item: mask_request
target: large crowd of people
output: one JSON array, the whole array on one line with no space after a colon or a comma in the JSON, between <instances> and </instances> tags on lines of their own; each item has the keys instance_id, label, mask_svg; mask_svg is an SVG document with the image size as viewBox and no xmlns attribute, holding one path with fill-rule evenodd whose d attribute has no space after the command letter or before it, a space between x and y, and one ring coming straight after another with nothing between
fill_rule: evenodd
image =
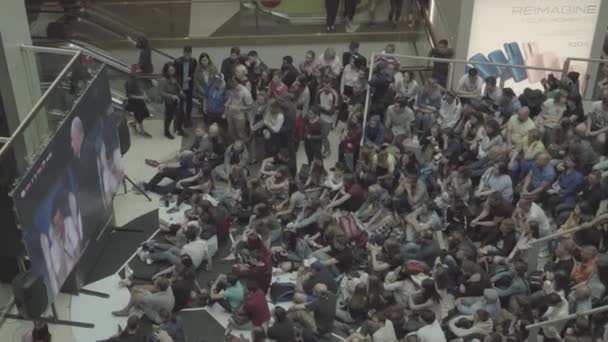
<instances>
[{"instance_id":1,"label":"large crowd of people","mask_svg":"<svg viewBox=\"0 0 608 342\"><path fill-rule=\"evenodd\" d=\"M299 57L285 56L280 66L265 65L262 51L243 52L235 46L224 61L214 61L204 52L194 61L191 47L184 48L184 56L164 67L160 90L166 109L165 136L173 138L169 123L175 118L174 131L185 136L182 126L195 126L193 142L170 161L145 161L160 170L143 188L161 194L172 212L179 212L181 203L190 203L186 224L161 226L170 244L147 243L138 254L145 263L163 262L170 267L156 275L133 274L128 268L124 284L132 290L130 303L114 315L126 315L136 306L151 320L163 326L175 321L174 313L185 307L219 304L230 316L231 329L250 329L252 341L331 341L334 333L351 342L440 341L525 341L530 323L558 320L540 329L545 341L608 341L608 316L584 313L607 302L608 266L604 208L608 122L608 96L584 110L577 73L545 78L542 89L525 89L520 95L510 88L500 88L495 77L482 78L473 66L449 88L446 62L434 62L429 76L402 69L391 43L373 60L361 54L356 41L341 56L331 47L320 53L311 50ZM218 245L231 244L232 271L204 287L196 283L195 271L202 266L210 270ZM199 102L205 125L193 124L190 113L194 99ZM429 55L450 58L453 53L444 39ZM295 275L293 283L272 283L277 273ZM305 149L305 160L297 160L297 149ZM365 113L367 90L371 89L369 107ZM286 304L270 309L269 301ZM166 185L158 185L165 177L172 181ZM554 238L537 240L564 231ZM563 321L571 314L583 314Z\"/></svg>"}]
</instances>

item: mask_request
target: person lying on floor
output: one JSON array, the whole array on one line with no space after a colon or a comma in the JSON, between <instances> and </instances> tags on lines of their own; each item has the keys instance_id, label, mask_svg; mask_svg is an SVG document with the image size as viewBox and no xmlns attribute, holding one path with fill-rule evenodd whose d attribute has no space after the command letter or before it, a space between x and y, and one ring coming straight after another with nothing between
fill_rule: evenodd
<instances>
[{"instance_id":1,"label":"person lying on floor","mask_svg":"<svg viewBox=\"0 0 608 342\"><path fill-rule=\"evenodd\" d=\"M196 176L205 163L204 155L199 153L184 153L180 156L178 164L171 166L159 166L158 171L149 181L141 184L144 190L154 192L163 195L171 193L175 190L177 185L176 182ZM166 178L170 179L172 182L166 185L158 185Z\"/></svg>"},{"instance_id":2,"label":"person lying on floor","mask_svg":"<svg viewBox=\"0 0 608 342\"><path fill-rule=\"evenodd\" d=\"M168 279L161 277L154 281L153 285L145 285L133 287L130 291L130 299L126 306L121 310L112 312L112 316L125 317L129 316L131 308L136 308L141 310L147 318L156 323L161 323L160 311L164 309L170 312L173 310L175 302L175 298Z\"/></svg>"},{"instance_id":3,"label":"person lying on floor","mask_svg":"<svg viewBox=\"0 0 608 342\"><path fill-rule=\"evenodd\" d=\"M167 261L176 266L181 263L180 256L186 255L191 258L194 268L197 269L205 259L207 262L206 266L207 270L211 270L212 266L212 257L217 252L218 246L216 237L206 240L200 238L200 229L192 225L187 225L185 232L185 236L186 240L184 246L179 246L161 243L154 241L148 241L143 244L138 254L141 260L148 264L160 261Z\"/></svg>"},{"instance_id":4,"label":"person lying on floor","mask_svg":"<svg viewBox=\"0 0 608 342\"><path fill-rule=\"evenodd\" d=\"M217 124L212 124L207 131L201 127L196 128L193 143L180 149L176 154L162 160L145 159L146 164L152 167L168 166L173 163L178 162L182 156L186 155L199 153L204 155L206 159L216 166L221 162L221 157L226 149L225 143L219 131L219 128Z\"/></svg>"}]
</instances>

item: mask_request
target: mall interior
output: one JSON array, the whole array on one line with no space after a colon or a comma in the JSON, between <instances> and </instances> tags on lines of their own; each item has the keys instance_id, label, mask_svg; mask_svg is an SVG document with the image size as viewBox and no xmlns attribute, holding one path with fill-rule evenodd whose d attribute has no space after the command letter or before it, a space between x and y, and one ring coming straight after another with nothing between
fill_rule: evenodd
<instances>
[{"instance_id":1,"label":"mall interior","mask_svg":"<svg viewBox=\"0 0 608 342\"><path fill-rule=\"evenodd\" d=\"M172 341L176 342L265 341L385 341L608 341L608 61L608 0L3 0L0 9L0 135L0 342Z\"/></svg>"}]
</instances>

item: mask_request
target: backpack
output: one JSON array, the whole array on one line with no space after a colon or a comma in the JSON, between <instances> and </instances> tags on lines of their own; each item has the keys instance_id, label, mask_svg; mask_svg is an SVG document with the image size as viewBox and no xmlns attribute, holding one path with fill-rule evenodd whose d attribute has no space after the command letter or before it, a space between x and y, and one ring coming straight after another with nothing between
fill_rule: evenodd
<instances>
[{"instance_id":1,"label":"backpack","mask_svg":"<svg viewBox=\"0 0 608 342\"><path fill-rule=\"evenodd\" d=\"M528 277L528 284L530 292L531 293L533 293L542 290L544 282L543 276L543 272L538 270L535 270L530 273Z\"/></svg>"},{"instance_id":2,"label":"backpack","mask_svg":"<svg viewBox=\"0 0 608 342\"><path fill-rule=\"evenodd\" d=\"M365 249L368 241L368 234L358 226L356 219L352 216L348 215L337 218L340 229L344 236L349 242L353 242L357 247Z\"/></svg>"},{"instance_id":3,"label":"backpack","mask_svg":"<svg viewBox=\"0 0 608 342\"><path fill-rule=\"evenodd\" d=\"M282 283L276 282L271 284L270 291L270 298L273 304L280 302L287 302L292 300L295 293L296 287L295 283Z\"/></svg>"}]
</instances>

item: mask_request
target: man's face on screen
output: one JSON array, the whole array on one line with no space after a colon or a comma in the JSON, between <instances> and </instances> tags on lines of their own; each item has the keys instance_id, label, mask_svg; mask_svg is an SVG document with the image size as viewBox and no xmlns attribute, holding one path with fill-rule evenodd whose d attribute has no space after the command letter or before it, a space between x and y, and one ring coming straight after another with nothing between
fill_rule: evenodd
<instances>
[{"instance_id":1,"label":"man's face on screen","mask_svg":"<svg viewBox=\"0 0 608 342\"><path fill-rule=\"evenodd\" d=\"M65 234L64 214L60 211L62 210L57 209L53 215L52 220L52 234L56 242L62 242L64 238Z\"/></svg>"}]
</instances>

